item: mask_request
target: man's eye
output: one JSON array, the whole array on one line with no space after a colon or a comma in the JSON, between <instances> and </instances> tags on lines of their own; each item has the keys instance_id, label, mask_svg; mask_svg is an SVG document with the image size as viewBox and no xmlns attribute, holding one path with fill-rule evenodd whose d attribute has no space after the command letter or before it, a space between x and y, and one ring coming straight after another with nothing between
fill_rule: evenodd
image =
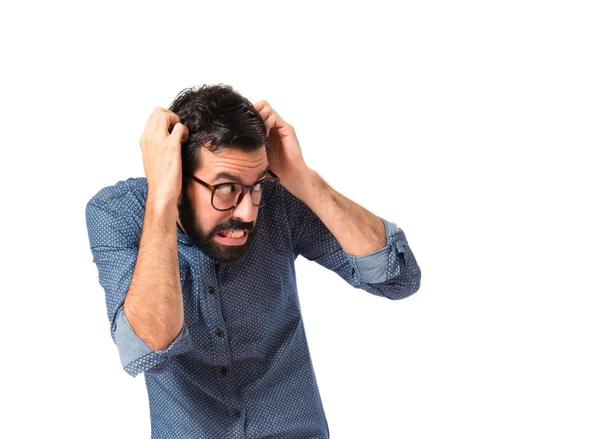
<instances>
[{"instance_id":1,"label":"man's eye","mask_svg":"<svg viewBox=\"0 0 600 439\"><path fill-rule=\"evenodd\" d=\"M261 183L257 183L254 187L254 191L257 192L259 192L261 189Z\"/></svg>"},{"instance_id":2,"label":"man's eye","mask_svg":"<svg viewBox=\"0 0 600 439\"><path fill-rule=\"evenodd\" d=\"M230 184L219 187L217 190L220 194L225 195L235 192L235 185L231 184Z\"/></svg>"}]
</instances>

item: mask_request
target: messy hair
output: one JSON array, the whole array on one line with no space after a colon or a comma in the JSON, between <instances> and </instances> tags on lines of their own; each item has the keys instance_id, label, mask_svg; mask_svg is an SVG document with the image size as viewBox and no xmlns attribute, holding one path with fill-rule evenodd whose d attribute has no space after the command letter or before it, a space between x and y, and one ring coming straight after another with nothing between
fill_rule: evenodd
<instances>
[{"instance_id":1,"label":"messy hair","mask_svg":"<svg viewBox=\"0 0 600 439\"><path fill-rule=\"evenodd\" d=\"M183 176L182 187L187 188L189 181L189 174L199 169L202 165L200 157L200 149L205 148L213 153L230 147L247 151L253 151L267 144L266 130L262 119L249 100L242 96L230 86L225 84L211 85L204 85L198 87L193 87L182 90L171 104L168 109L178 115L181 121L188 129L188 139L181 145L182 165Z\"/></svg>"}]
</instances>

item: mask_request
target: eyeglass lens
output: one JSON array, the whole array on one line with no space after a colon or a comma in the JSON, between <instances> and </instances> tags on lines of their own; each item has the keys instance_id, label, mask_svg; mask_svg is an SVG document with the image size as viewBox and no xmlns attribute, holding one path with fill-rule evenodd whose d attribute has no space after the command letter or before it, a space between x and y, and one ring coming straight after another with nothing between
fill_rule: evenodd
<instances>
[{"instance_id":1,"label":"eyeglass lens","mask_svg":"<svg viewBox=\"0 0 600 439\"><path fill-rule=\"evenodd\" d=\"M237 202L243 189L241 185L236 183L233 183L221 186L214 191L213 202L214 207L218 209L228 209L233 207ZM275 191L276 183L272 180L265 180L255 185L253 189L249 191L252 199L252 203L256 206L263 206L271 197Z\"/></svg>"}]
</instances>

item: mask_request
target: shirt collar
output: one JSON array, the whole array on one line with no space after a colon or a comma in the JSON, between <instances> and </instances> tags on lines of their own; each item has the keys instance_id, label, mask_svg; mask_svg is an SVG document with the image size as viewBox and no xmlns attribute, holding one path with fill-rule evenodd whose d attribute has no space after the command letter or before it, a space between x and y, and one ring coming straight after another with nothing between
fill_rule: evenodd
<instances>
[{"instance_id":1,"label":"shirt collar","mask_svg":"<svg viewBox=\"0 0 600 439\"><path fill-rule=\"evenodd\" d=\"M176 226L177 230L177 241L181 243L188 246L192 246L193 244L191 240L188 235L183 232L180 227L178 223Z\"/></svg>"}]
</instances>

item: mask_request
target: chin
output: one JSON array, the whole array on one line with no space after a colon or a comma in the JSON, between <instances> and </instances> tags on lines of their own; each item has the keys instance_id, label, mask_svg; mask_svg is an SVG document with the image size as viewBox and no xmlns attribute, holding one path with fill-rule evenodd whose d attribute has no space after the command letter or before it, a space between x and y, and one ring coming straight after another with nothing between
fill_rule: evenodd
<instances>
[{"instance_id":1,"label":"chin","mask_svg":"<svg viewBox=\"0 0 600 439\"><path fill-rule=\"evenodd\" d=\"M238 264L244 261L249 253L254 239L254 233L250 233L247 239L244 243L239 245L231 244L227 244L220 242L214 237L209 240L211 249L207 249L209 254L216 262L230 264Z\"/></svg>"},{"instance_id":2,"label":"chin","mask_svg":"<svg viewBox=\"0 0 600 439\"><path fill-rule=\"evenodd\" d=\"M243 253L233 254L226 252L219 252L219 254L214 256L213 258L216 262L224 264L238 264L242 262L246 259L248 253L247 251ZM226 246L229 247L236 247L234 246Z\"/></svg>"}]
</instances>

